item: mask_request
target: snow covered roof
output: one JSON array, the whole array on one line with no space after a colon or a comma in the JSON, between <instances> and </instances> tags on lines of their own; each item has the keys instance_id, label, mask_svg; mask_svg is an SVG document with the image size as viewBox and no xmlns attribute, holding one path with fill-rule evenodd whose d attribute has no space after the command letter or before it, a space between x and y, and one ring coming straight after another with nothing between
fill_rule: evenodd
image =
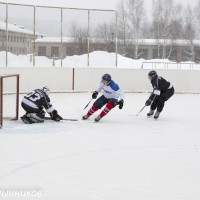
<instances>
[{"instance_id":1,"label":"snow covered roof","mask_svg":"<svg viewBox=\"0 0 200 200\"><path fill-rule=\"evenodd\" d=\"M174 40L166 39L168 40L159 39L161 40L153 39L139 39L138 42L139 45L144 46L153 46L158 45L159 42L162 45L167 44L165 45L170 45L172 44L178 46L183 46L188 45L188 41L186 40ZM59 37L42 37L44 38L39 38L34 42L39 43L59 43L61 42L61 38ZM70 43L74 42L74 38L72 37L63 37L63 43ZM92 38L89 40L92 42L100 43L104 43L106 42L102 39ZM193 40L193 44L196 46L200 46L200 40ZM134 40L131 39L125 40L130 43L134 43ZM119 39L118 41L123 42L123 41Z\"/></svg>"},{"instance_id":2,"label":"snow covered roof","mask_svg":"<svg viewBox=\"0 0 200 200\"><path fill-rule=\"evenodd\" d=\"M171 45L171 44L179 46L184 46L189 44L188 40L177 40L165 39L167 40L161 39L139 39L138 41L139 45L143 45L150 46L161 44L162 45L166 44L167 45ZM193 44L196 46L200 46L200 40L193 40ZM128 40L129 42L133 42L133 40Z\"/></svg>"},{"instance_id":3,"label":"snow covered roof","mask_svg":"<svg viewBox=\"0 0 200 200\"><path fill-rule=\"evenodd\" d=\"M28 34L34 35L32 34L34 34L33 31L28 30L26 29L22 26L14 24L8 23L8 31L13 32ZM4 22L0 21L0 30L6 30L6 22ZM36 35L39 35L37 32Z\"/></svg>"}]
</instances>

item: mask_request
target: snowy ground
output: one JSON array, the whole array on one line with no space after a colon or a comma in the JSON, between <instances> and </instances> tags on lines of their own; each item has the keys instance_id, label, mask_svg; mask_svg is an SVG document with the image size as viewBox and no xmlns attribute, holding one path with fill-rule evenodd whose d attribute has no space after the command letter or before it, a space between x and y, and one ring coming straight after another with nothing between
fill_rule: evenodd
<instances>
[{"instance_id":1,"label":"snowy ground","mask_svg":"<svg viewBox=\"0 0 200 200\"><path fill-rule=\"evenodd\" d=\"M138 118L135 114L143 105L144 101L148 98L148 94L126 94L125 108L121 111L118 109L113 110L109 115L98 124L93 122L94 117L87 121L69 122L63 122L57 123L48 121L43 124L33 125L26 125L19 122L6 122L3 130L0 130L0 188L15 188L24 190L28 188L39 188L42 192L42 197L33 199L52 200L146 200L200 200L200 129L199 116L200 108L199 104L200 100L200 95L184 95L178 94L166 104L165 110L158 121L146 117L147 108ZM84 114L83 108L90 98L90 94L52 94L51 97L54 105L63 116L67 118L80 118ZM23 198L13 198L21 200Z\"/></svg>"}]
</instances>

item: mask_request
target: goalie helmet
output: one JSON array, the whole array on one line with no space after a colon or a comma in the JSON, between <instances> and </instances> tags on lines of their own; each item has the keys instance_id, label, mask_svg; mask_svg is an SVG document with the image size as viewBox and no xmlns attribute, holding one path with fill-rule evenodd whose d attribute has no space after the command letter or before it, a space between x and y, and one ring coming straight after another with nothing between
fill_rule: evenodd
<instances>
[{"instance_id":1,"label":"goalie helmet","mask_svg":"<svg viewBox=\"0 0 200 200\"><path fill-rule=\"evenodd\" d=\"M42 90L48 97L50 93L50 90L48 86L46 86L42 88Z\"/></svg>"}]
</instances>

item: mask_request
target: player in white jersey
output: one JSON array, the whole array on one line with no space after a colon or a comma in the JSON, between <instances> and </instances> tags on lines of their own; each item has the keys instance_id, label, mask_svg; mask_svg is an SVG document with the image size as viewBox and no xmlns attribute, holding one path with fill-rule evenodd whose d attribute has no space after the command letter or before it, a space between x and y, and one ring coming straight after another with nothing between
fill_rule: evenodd
<instances>
[{"instance_id":1,"label":"player in white jersey","mask_svg":"<svg viewBox=\"0 0 200 200\"><path fill-rule=\"evenodd\" d=\"M105 104L106 106L100 114L100 115L95 118L96 123L97 122L99 121L105 116L117 105L119 105L119 109L121 109L123 108L124 100L124 94L123 92L115 82L114 82L109 74L105 74L104 76L103 74L102 80L98 89L92 94L92 98L95 99L97 98L99 92L103 90L103 95L97 99L94 103L92 107L88 112L87 114L83 116L83 120L86 120L93 114L98 110L102 108Z\"/></svg>"}]
</instances>

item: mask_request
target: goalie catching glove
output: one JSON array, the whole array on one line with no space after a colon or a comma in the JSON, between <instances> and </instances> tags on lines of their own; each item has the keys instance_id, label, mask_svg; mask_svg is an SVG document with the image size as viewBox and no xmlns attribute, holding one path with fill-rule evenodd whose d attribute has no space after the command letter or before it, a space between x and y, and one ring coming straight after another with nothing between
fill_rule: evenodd
<instances>
[{"instance_id":1,"label":"goalie catching glove","mask_svg":"<svg viewBox=\"0 0 200 200\"><path fill-rule=\"evenodd\" d=\"M57 110L55 110L50 113L51 119L57 122L61 121L59 120L63 120L63 118L58 114Z\"/></svg>"}]
</instances>

